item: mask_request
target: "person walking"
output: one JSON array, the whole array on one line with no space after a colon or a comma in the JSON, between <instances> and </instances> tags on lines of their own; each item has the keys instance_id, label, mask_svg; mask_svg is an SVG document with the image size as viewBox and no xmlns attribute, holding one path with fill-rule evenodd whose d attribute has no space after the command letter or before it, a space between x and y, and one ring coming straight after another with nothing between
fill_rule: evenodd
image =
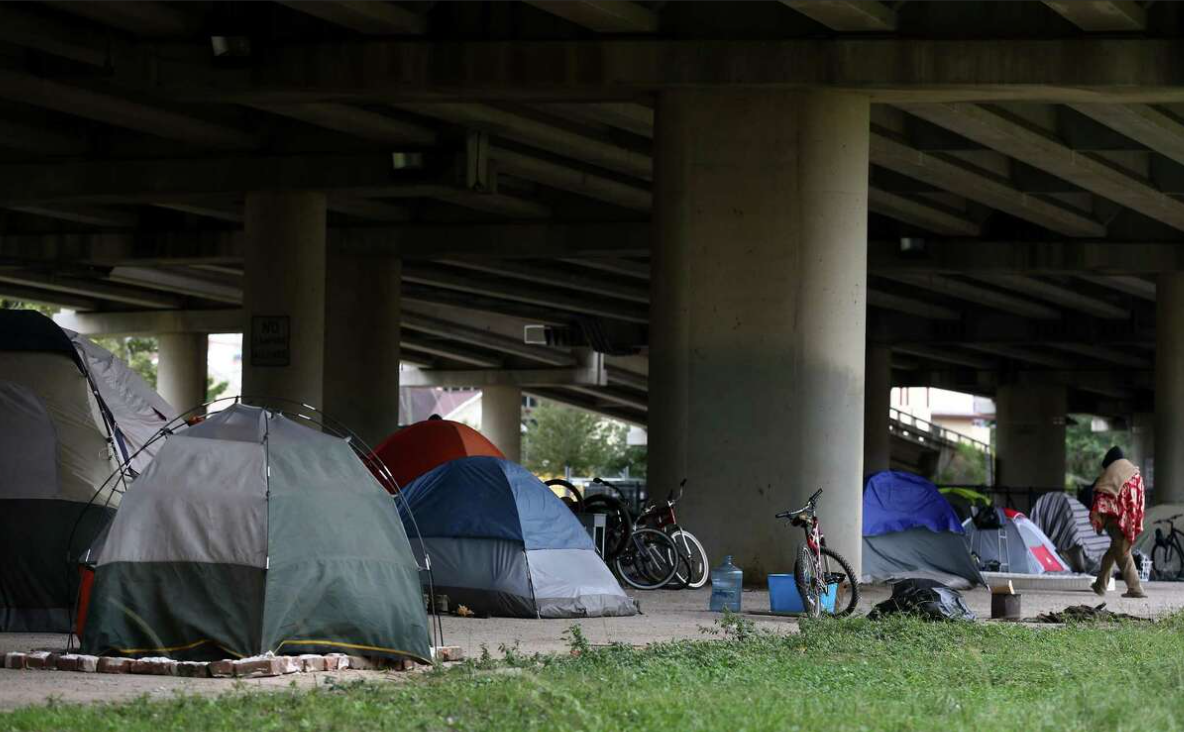
<instances>
[{"instance_id":1,"label":"person walking","mask_svg":"<svg viewBox=\"0 0 1184 732\"><path fill-rule=\"evenodd\" d=\"M1143 529L1145 502L1143 482L1138 467L1126 459L1121 449L1115 445L1104 456L1101 475L1095 484L1090 519L1095 530L1100 534L1105 531L1112 541L1103 558L1097 579L1091 586L1096 594L1104 596L1111 573L1117 565L1127 586L1126 598L1146 598L1131 552L1135 540Z\"/></svg>"}]
</instances>

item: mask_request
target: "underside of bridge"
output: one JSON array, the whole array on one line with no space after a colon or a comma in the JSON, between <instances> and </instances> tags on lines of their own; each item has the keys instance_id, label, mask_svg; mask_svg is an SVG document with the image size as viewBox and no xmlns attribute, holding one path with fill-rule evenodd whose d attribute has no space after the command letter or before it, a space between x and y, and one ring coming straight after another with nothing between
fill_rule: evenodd
<instances>
[{"instance_id":1,"label":"underside of bridge","mask_svg":"<svg viewBox=\"0 0 1184 732\"><path fill-rule=\"evenodd\" d=\"M1056 485L1063 478L1065 413L1088 412L1155 428L1155 493L1161 501L1184 497L1184 249L1184 4L1165 2L869 2L858 0L731 2L49 2L0 5L0 296L68 307L66 323L84 332L161 334L161 389L185 407L201 398L203 333L244 332L244 391L319 403L372 440L396 427L398 384L495 387L502 434L522 389L650 427L651 483L691 479L685 514L716 555L727 549L747 569L784 566L789 544L770 517L821 487L834 542L858 563L862 474L887 465L889 386L933 386L995 396L999 404L999 480L1016 485Z\"/></svg>"}]
</instances>

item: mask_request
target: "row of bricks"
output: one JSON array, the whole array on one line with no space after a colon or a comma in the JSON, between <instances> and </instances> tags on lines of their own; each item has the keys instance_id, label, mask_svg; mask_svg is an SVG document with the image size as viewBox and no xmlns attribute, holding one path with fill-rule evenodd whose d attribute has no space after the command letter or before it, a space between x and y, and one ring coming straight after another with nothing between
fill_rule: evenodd
<instances>
[{"instance_id":1,"label":"row of bricks","mask_svg":"<svg viewBox=\"0 0 1184 732\"><path fill-rule=\"evenodd\" d=\"M287 656L271 656L208 662L178 661L166 658L152 658L136 659L69 654L43 652L9 653L4 656L4 668L74 671L94 673L166 675L195 678L247 678L268 677L300 672L338 671L347 669L370 670L383 669L403 671L410 670L416 665L411 659L378 659L340 654ZM462 660L463 654L459 647L448 646L435 649L435 657L444 662Z\"/></svg>"}]
</instances>

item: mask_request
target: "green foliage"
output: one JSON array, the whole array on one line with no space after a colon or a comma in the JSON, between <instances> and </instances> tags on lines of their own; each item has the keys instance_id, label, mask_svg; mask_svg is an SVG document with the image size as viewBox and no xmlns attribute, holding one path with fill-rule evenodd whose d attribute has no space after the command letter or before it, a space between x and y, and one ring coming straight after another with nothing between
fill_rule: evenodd
<instances>
[{"instance_id":1,"label":"green foliage","mask_svg":"<svg viewBox=\"0 0 1184 732\"><path fill-rule=\"evenodd\" d=\"M128 364L130 368L144 378L154 390L157 385L157 371L156 356L158 349L157 339L149 337L93 337L93 341L100 346L111 352Z\"/></svg>"},{"instance_id":2,"label":"green foliage","mask_svg":"<svg viewBox=\"0 0 1184 732\"><path fill-rule=\"evenodd\" d=\"M0 309L21 310L34 310L47 316L51 317L59 312L59 308L55 306L43 305L8 299L0 298Z\"/></svg>"},{"instance_id":3,"label":"green foliage","mask_svg":"<svg viewBox=\"0 0 1184 732\"><path fill-rule=\"evenodd\" d=\"M579 624L572 624L563 634L568 643L571 655L579 655L591 652L591 646Z\"/></svg>"},{"instance_id":4,"label":"green foliage","mask_svg":"<svg viewBox=\"0 0 1184 732\"><path fill-rule=\"evenodd\" d=\"M229 388L229 382L225 381L216 381L212 376L207 376L206 383L206 392L205 401L210 402L220 397ZM179 405L175 405L179 408L184 408Z\"/></svg>"},{"instance_id":5,"label":"green foliage","mask_svg":"<svg viewBox=\"0 0 1184 732\"><path fill-rule=\"evenodd\" d=\"M547 475L562 475L567 467L576 475L616 475L629 466L631 476L644 475L644 454L629 451L626 441L628 427L622 423L605 419L591 413L544 400L532 410L523 442L524 465L535 473Z\"/></svg>"},{"instance_id":6,"label":"green foliage","mask_svg":"<svg viewBox=\"0 0 1184 732\"><path fill-rule=\"evenodd\" d=\"M1117 431L1095 432L1091 431L1091 417L1087 415L1072 415L1074 424L1066 425L1066 486L1074 490L1078 484L1089 484L1100 474L1102 459L1111 446L1117 445L1129 456L1131 449L1131 433L1127 431Z\"/></svg>"},{"instance_id":7,"label":"green foliage","mask_svg":"<svg viewBox=\"0 0 1184 732\"><path fill-rule=\"evenodd\" d=\"M491 657L404 680L335 684L312 691L281 689L267 693L246 686L217 697L192 696L85 706L57 702L0 715L0 729L159 732L174 730L406 729L411 730L719 730L723 729L930 730L1026 729L1049 730L1180 730L1184 707L1180 693L1184 656L1171 650L1184 647L1184 616L1178 615L1156 624L1127 623L1036 628L1003 623L930 623L902 616L875 622L860 618L802 622L800 634L753 633L742 640L665 641L638 650L623 645L588 647L579 653L542 657L507 674L507 664Z\"/></svg>"},{"instance_id":8,"label":"green foliage","mask_svg":"<svg viewBox=\"0 0 1184 732\"><path fill-rule=\"evenodd\" d=\"M982 485L987 484L987 455L981 451L968 444L959 444L955 452L951 458L938 474L935 482L939 485L946 484L959 484Z\"/></svg>"}]
</instances>

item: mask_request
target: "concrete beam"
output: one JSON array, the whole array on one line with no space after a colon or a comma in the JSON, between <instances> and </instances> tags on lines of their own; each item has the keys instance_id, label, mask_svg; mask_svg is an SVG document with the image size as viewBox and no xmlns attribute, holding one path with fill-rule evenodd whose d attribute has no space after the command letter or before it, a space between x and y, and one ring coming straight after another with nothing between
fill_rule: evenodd
<instances>
[{"instance_id":1,"label":"concrete beam","mask_svg":"<svg viewBox=\"0 0 1184 732\"><path fill-rule=\"evenodd\" d=\"M165 138L217 149L241 150L256 147L257 141L253 135L221 123L211 122L111 94L64 83L8 69L0 69L0 97L92 120ZM86 5L89 3L69 3L73 5Z\"/></svg>"},{"instance_id":2,"label":"concrete beam","mask_svg":"<svg viewBox=\"0 0 1184 732\"><path fill-rule=\"evenodd\" d=\"M504 369L459 370L431 369L408 369L400 372L400 386L411 387L467 387L510 386L529 387L586 385L604 386L603 372L599 375L584 368Z\"/></svg>"},{"instance_id":3,"label":"concrete beam","mask_svg":"<svg viewBox=\"0 0 1184 732\"><path fill-rule=\"evenodd\" d=\"M53 306L82 311L97 310L100 305L99 301L65 293L60 291L46 290L9 283L0 282L0 297L30 303Z\"/></svg>"},{"instance_id":4,"label":"concrete beam","mask_svg":"<svg viewBox=\"0 0 1184 732\"><path fill-rule=\"evenodd\" d=\"M492 356L484 352L460 346L442 339L420 338L410 335L400 335L400 349L417 354L422 354L432 357L425 360L432 366L436 366L436 358L441 358L468 366L491 369L503 368L504 364L499 356Z\"/></svg>"},{"instance_id":5,"label":"concrete beam","mask_svg":"<svg viewBox=\"0 0 1184 732\"><path fill-rule=\"evenodd\" d=\"M1134 296L1146 301L1155 302L1157 298L1157 288L1156 283L1134 276L1093 275L1079 274L1079 278L1092 283Z\"/></svg>"},{"instance_id":6,"label":"concrete beam","mask_svg":"<svg viewBox=\"0 0 1184 732\"><path fill-rule=\"evenodd\" d=\"M1043 0L1044 4L1083 31L1092 32L1135 32L1147 30L1146 11L1142 4L1131 0Z\"/></svg>"},{"instance_id":7,"label":"concrete beam","mask_svg":"<svg viewBox=\"0 0 1184 732\"><path fill-rule=\"evenodd\" d=\"M754 42L747 40L703 41L523 41L416 43L388 40L283 45L268 49L268 54L249 69L198 67L174 48L153 58L154 93L175 100L224 102L360 100L380 101L439 100L442 93L457 99L514 99L520 101L619 101L667 87L829 87L866 93L876 102L1023 100L1050 102L1162 102L1184 100L1184 68L1174 62L1179 48L1176 39L1133 39L969 40L960 38L947 40L819 39ZM131 69L127 79L140 82L147 75ZM1099 58L1122 60L1114 63L1096 63Z\"/></svg>"},{"instance_id":8,"label":"concrete beam","mask_svg":"<svg viewBox=\"0 0 1184 732\"><path fill-rule=\"evenodd\" d=\"M782 0L783 4L833 30L841 32L891 32L897 30L897 21L896 12L884 3L873 0Z\"/></svg>"},{"instance_id":9,"label":"concrete beam","mask_svg":"<svg viewBox=\"0 0 1184 732\"><path fill-rule=\"evenodd\" d=\"M418 35L426 31L426 20L420 15L390 2L351 0L277 0L283 5L297 11L311 15L333 24L370 36L397 35Z\"/></svg>"},{"instance_id":10,"label":"concrete beam","mask_svg":"<svg viewBox=\"0 0 1184 732\"><path fill-rule=\"evenodd\" d=\"M533 286L560 286L574 293L589 293L644 304L649 304L649 288L622 284L612 278L585 275L551 267L506 260L451 260L440 260L445 265L482 272L529 282Z\"/></svg>"},{"instance_id":11,"label":"concrete beam","mask_svg":"<svg viewBox=\"0 0 1184 732\"><path fill-rule=\"evenodd\" d=\"M109 41L100 34L89 29L64 23L40 13L33 13L22 7L10 3L0 6L0 40L22 47L29 48L48 54L99 67L105 66L110 62Z\"/></svg>"},{"instance_id":12,"label":"concrete beam","mask_svg":"<svg viewBox=\"0 0 1184 732\"><path fill-rule=\"evenodd\" d=\"M652 193L647 189L578 169L496 146L491 146L490 159L497 164L499 172L533 181L551 187L600 200L629 209L648 213L652 207Z\"/></svg>"},{"instance_id":13,"label":"concrete beam","mask_svg":"<svg viewBox=\"0 0 1184 732\"><path fill-rule=\"evenodd\" d=\"M504 138L647 180L652 179L652 161L648 155L561 128L520 114L484 104L466 103L401 103L394 105L399 109L470 128L482 130Z\"/></svg>"},{"instance_id":14,"label":"concrete beam","mask_svg":"<svg viewBox=\"0 0 1184 732\"><path fill-rule=\"evenodd\" d=\"M1149 104L1090 104L1081 103L1068 105L1074 110L1179 163L1184 164L1184 124L1175 117Z\"/></svg>"},{"instance_id":15,"label":"concrete beam","mask_svg":"<svg viewBox=\"0 0 1184 732\"><path fill-rule=\"evenodd\" d=\"M948 277L936 275L887 274L877 271L877 276L882 276L933 292L960 299L983 306L1039 320L1056 320L1061 318L1060 311L1032 301Z\"/></svg>"},{"instance_id":16,"label":"concrete beam","mask_svg":"<svg viewBox=\"0 0 1184 732\"><path fill-rule=\"evenodd\" d=\"M1184 204L1152 187L1149 182L1099 156L1073 150L1048 134L1006 111L968 103L918 104L901 105L905 111L951 130L987 146L1177 229L1184 230Z\"/></svg>"},{"instance_id":17,"label":"concrete beam","mask_svg":"<svg viewBox=\"0 0 1184 732\"><path fill-rule=\"evenodd\" d=\"M1079 293L1074 290L1026 276L1005 274L1003 275L975 275L974 278L1000 288L1007 289L1104 319L1123 320L1129 317L1130 313L1129 309L1117 306L1107 301Z\"/></svg>"},{"instance_id":18,"label":"concrete beam","mask_svg":"<svg viewBox=\"0 0 1184 732\"><path fill-rule=\"evenodd\" d=\"M1053 342L1048 345L1059 350L1126 367L1144 369L1152 368L1152 362L1127 350L1086 343L1075 343Z\"/></svg>"},{"instance_id":19,"label":"concrete beam","mask_svg":"<svg viewBox=\"0 0 1184 732\"><path fill-rule=\"evenodd\" d=\"M898 241L869 241L869 272L886 276L893 273L969 274L1074 275L1095 281L1098 276L1105 276L1100 282L1112 287L1123 283L1136 285L1144 297L1154 297L1154 283L1136 282L1115 275L1151 274L1184 269L1184 250L1175 242L1088 242L1080 241L1018 242L965 240L925 240L923 252L902 254Z\"/></svg>"},{"instance_id":20,"label":"concrete beam","mask_svg":"<svg viewBox=\"0 0 1184 732\"><path fill-rule=\"evenodd\" d=\"M1014 360L1055 369L1071 369L1079 365L1077 361L1052 354L1048 354L1028 348L1003 344L961 344L964 348L1007 358Z\"/></svg>"},{"instance_id":21,"label":"concrete beam","mask_svg":"<svg viewBox=\"0 0 1184 732\"><path fill-rule=\"evenodd\" d=\"M193 158L105 161L68 161L48 163L0 165L0 204L14 206L51 201L95 203L139 202L153 204L231 196L259 190L323 190L330 194L369 197L444 197L469 193L447 184L453 171L441 169L430 179L422 171L394 171L389 154L368 153L364 154L208 156Z\"/></svg>"},{"instance_id":22,"label":"concrete beam","mask_svg":"<svg viewBox=\"0 0 1184 732\"><path fill-rule=\"evenodd\" d=\"M173 309L182 307L184 303L183 298L142 289L113 285L100 280L63 276L55 274L19 273L0 271L0 283L8 283L84 297L150 308Z\"/></svg>"},{"instance_id":23,"label":"concrete beam","mask_svg":"<svg viewBox=\"0 0 1184 732\"><path fill-rule=\"evenodd\" d=\"M923 152L910 146L895 134L873 125L870 147L870 158L872 163L978 202L1068 236L1103 237L1106 233L1105 227L1085 213L1071 209L1062 204L1030 195L1018 189L1008 181L947 154Z\"/></svg>"},{"instance_id":24,"label":"concrete beam","mask_svg":"<svg viewBox=\"0 0 1184 732\"><path fill-rule=\"evenodd\" d=\"M992 369L997 365L994 361L980 358L958 351L946 348L906 345L892 345L892 351L928 360L941 362L976 369Z\"/></svg>"},{"instance_id":25,"label":"concrete beam","mask_svg":"<svg viewBox=\"0 0 1184 732\"><path fill-rule=\"evenodd\" d=\"M91 147L87 140L77 136L61 133L43 126L36 127L0 119L0 147L41 155L81 155L90 151Z\"/></svg>"},{"instance_id":26,"label":"concrete beam","mask_svg":"<svg viewBox=\"0 0 1184 732\"><path fill-rule=\"evenodd\" d=\"M656 13L638 3L621 0L525 0L529 5L562 18L582 27L601 33L655 33L658 28L658 17Z\"/></svg>"},{"instance_id":27,"label":"concrete beam","mask_svg":"<svg viewBox=\"0 0 1184 732\"><path fill-rule=\"evenodd\" d=\"M328 200L327 206L329 210L355 217L386 222L406 222L412 219L412 211L408 206L399 204L389 203L382 200L361 198L333 197Z\"/></svg>"},{"instance_id":28,"label":"concrete beam","mask_svg":"<svg viewBox=\"0 0 1184 732\"><path fill-rule=\"evenodd\" d=\"M53 219L101 227L122 228L135 228L140 220L135 212L99 206L84 206L26 205L8 207L12 210Z\"/></svg>"},{"instance_id":29,"label":"concrete beam","mask_svg":"<svg viewBox=\"0 0 1184 732\"><path fill-rule=\"evenodd\" d=\"M948 307L869 288L868 293L868 305L875 308L900 312L928 319L948 321L956 321L960 319L961 315L958 311Z\"/></svg>"},{"instance_id":30,"label":"concrete beam","mask_svg":"<svg viewBox=\"0 0 1184 732\"><path fill-rule=\"evenodd\" d=\"M550 103L537 105L543 111L580 122L600 124L625 130L638 135L652 138L654 126L654 111L651 107L633 102L601 102L599 103Z\"/></svg>"},{"instance_id":31,"label":"concrete beam","mask_svg":"<svg viewBox=\"0 0 1184 732\"><path fill-rule=\"evenodd\" d=\"M489 349L501 353L556 367L568 367L574 364L575 360L571 355L553 348L526 344L520 339L508 338L486 330L417 313L404 307L400 324L402 329L431 335L457 342Z\"/></svg>"},{"instance_id":32,"label":"concrete beam","mask_svg":"<svg viewBox=\"0 0 1184 732\"><path fill-rule=\"evenodd\" d=\"M168 269L120 266L112 269L108 277L113 281L171 292L179 292L205 299L237 305L243 303L243 288L238 285L225 284L225 278L214 278L193 273L181 272Z\"/></svg>"},{"instance_id":33,"label":"concrete beam","mask_svg":"<svg viewBox=\"0 0 1184 732\"><path fill-rule=\"evenodd\" d=\"M648 263L621 259L605 258L601 259L564 259L563 261L583 267L612 274L648 282L650 278L650 267Z\"/></svg>"},{"instance_id":34,"label":"concrete beam","mask_svg":"<svg viewBox=\"0 0 1184 732\"><path fill-rule=\"evenodd\" d=\"M975 222L961 213L941 207L931 202L905 196L878 188L870 187L868 193L868 208L872 212L940 234L956 236L976 237L981 234L981 227Z\"/></svg>"},{"instance_id":35,"label":"concrete beam","mask_svg":"<svg viewBox=\"0 0 1184 732\"><path fill-rule=\"evenodd\" d=\"M108 2L97 3L56 0L48 3L56 9L92 20L102 25L126 31L135 35L152 37L187 36L203 30L204 20L195 13L188 12L183 4L137 0L115 0Z\"/></svg>"},{"instance_id":36,"label":"concrete beam","mask_svg":"<svg viewBox=\"0 0 1184 732\"><path fill-rule=\"evenodd\" d=\"M439 136L431 128L368 110L337 103L325 102L319 103L279 104L257 103L248 106L274 114L291 118L310 124L345 133L364 139L384 144L397 145L434 146ZM360 5L387 5L380 2L365 2ZM301 6L317 4L304 1L292 4Z\"/></svg>"},{"instance_id":37,"label":"concrete beam","mask_svg":"<svg viewBox=\"0 0 1184 732\"><path fill-rule=\"evenodd\" d=\"M480 295L487 295L500 299L526 303L572 313L581 313L630 322L643 324L648 322L648 308L581 296L575 298L570 291L548 286L525 287L503 280L477 277L434 266L405 264L403 274L404 281Z\"/></svg>"},{"instance_id":38,"label":"concrete beam","mask_svg":"<svg viewBox=\"0 0 1184 732\"><path fill-rule=\"evenodd\" d=\"M233 202L227 203L205 202L183 202L182 201L152 204L157 207L231 223L241 224L244 220L242 205Z\"/></svg>"}]
</instances>

